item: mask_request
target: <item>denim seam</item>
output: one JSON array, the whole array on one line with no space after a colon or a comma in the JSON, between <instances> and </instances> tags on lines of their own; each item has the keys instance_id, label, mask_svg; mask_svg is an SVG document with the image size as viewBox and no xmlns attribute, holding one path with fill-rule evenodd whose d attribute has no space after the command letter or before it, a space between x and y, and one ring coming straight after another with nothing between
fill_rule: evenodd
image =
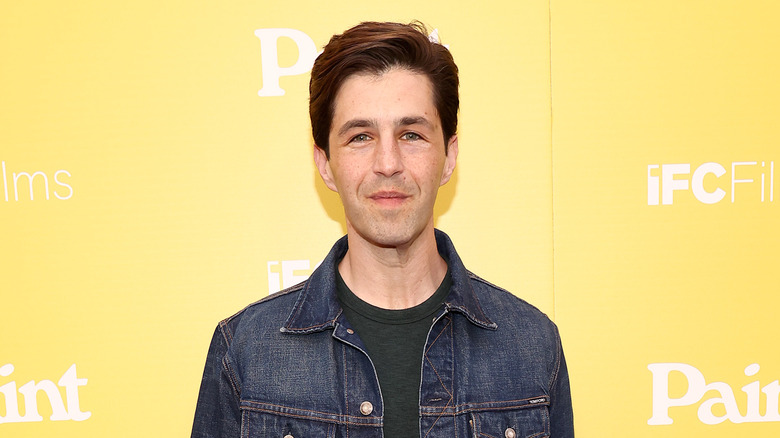
<instances>
[{"instance_id":1,"label":"denim seam","mask_svg":"<svg viewBox=\"0 0 780 438\"><path fill-rule=\"evenodd\" d=\"M530 403L520 403L540 398L538 397L526 398L528 399L512 400L497 402L469 403L452 406L453 411L451 415L460 415L474 412L499 411L521 409L532 409L536 407L549 406L549 402L532 404ZM439 415L439 412L421 412L421 415L426 416L430 416ZM496 403L512 403L514 404L499 406L490 406L480 407L480 405L492 405ZM422 409L440 409L434 406L421 406Z\"/></svg>"},{"instance_id":2,"label":"denim seam","mask_svg":"<svg viewBox=\"0 0 780 438\"><path fill-rule=\"evenodd\" d=\"M455 379L455 370L454 339L454 325L452 319L448 317L448 325L445 329L449 328L450 342L451 364L450 368L451 372L450 381L451 386L450 390L452 390L451 401L454 405ZM453 415L453 422L455 425L455 435L457 438L457 422Z\"/></svg>"},{"instance_id":3,"label":"denim seam","mask_svg":"<svg viewBox=\"0 0 780 438\"><path fill-rule=\"evenodd\" d=\"M315 330L327 327L335 327L335 323L342 312L341 310L331 319L318 324L313 325L306 327L300 327L290 328L287 324L296 319L302 308L304 294L308 293L308 280L300 285L306 284L306 290L301 292L301 294L296 301L293 312L287 319L287 321L282 329L287 333L300 334L309 334Z\"/></svg>"},{"instance_id":4,"label":"denim seam","mask_svg":"<svg viewBox=\"0 0 780 438\"><path fill-rule=\"evenodd\" d=\"M303 282L283 290L276 292L254 302L249 304L239 311L232 315L220 322L226 325L229 324L232 320L246 312L250 308L262 303L284 296L297 291L297 290L302 288L302 287L309 282Z\"/></svg>"},{"instance_id":5,"label":"denim seam","mask_svg":"<svg viewBox=\"0 0 780 438\"><path fill-rule=\"evenodd\" d=\"M503 292L520 301L543 314L546 316L546 314L537 307L527 301L508 291L508 290L494 284L471 272L467 270L468 275L471 279L479 282L490 287ZM482 310L478 300L477 301L477 306Z\"/></svg>"},{"instance_id":6,"label":"denim seam","mask_svg":"<svg viewBox=\"0 0 780 438\"><path fill-rule=\"evenodd\" d=\"M233 338L232 333L228 327L228 320L224 320L219 323L220 332L225 339L227 346L228 348L232 342Z\"/></svg>"},{"instance_id":7,"label":"denim seam","mask_svg":"<svg viewBox=\"0 0 780 438\"><path fill-rule=\"evenodd\" d=\"M473 430L474 433L480 436L490 438L498 438L488 434L481 431L479 427L479 418L472 413L471 418ZM539 438L549 436L547 429L549 425L549 416L546 410L543 414L546 418L543 422L545 431L540 432L529 436L526 438Z\"/></svg>"},{"instance_id":8,"label":"denim seam","mask_svg":"<svg viewBox=\"0 0 780 438\"><path fill-rule=\"evenodd\" d=\"M447 324L431 343L425 353L426 360L430 365L437 377L441 385L450 397L445 406L441 408L440 412L436 419L435 419L426 433L425 438L429 435L439 420L445 413L448 408L454 400L454 398L451 389L448 389L442 380L435 366L431 360L428 354L431 348L434 346L441 336L448 328L452 329L452 319L447 317Z\"/></svg>"},{"instance_id":9,"label":"denim seam","mask_svg":"<svg viewBox=\"0 0 780 438\"><path fill-rule=\"evenodd\" d=\"M543 410L543 415L545 418L545 423L544 421L545 426L545 430L543 434L539 435L541 437L545 436L549 436L550 432L550 425L551 427L550 420L550 416L549 409L544 411Z\"/></svg>"},{"instance_id":10,"label":"denim seam","mask_svg":"<svg viewBox=\"0 0 780 438\"><path fill-rule=\"evenodd\" d=\"M248 433L246 430L248 422L245 417L246 417L246 411L242 411L241 416L241 432L240 434L242 438L247 437L248 437Z\"/></svg>"},{"instance_id":11,"label":"denim seam","mask_svg":"<svg viewBox=\"0 0 780 438\"><path fill-rule=\"evenodd\" d=\"M361 426L378 427L382 424L377 421L359 421L367 418L363 417L357 417L348 415L331 414L312 410L308 412L322 414L324 417L314 415L300 414L288 412L281 412L276 410L264 408L260 406L250 406L256 402L243 400L241 410L246 411L261 412L279 416L318 421L331 424L347 424ZM265 405L290 409L286 406L264 403ZM367 419L378 419L375 417L368 417ZM328 418L330 417L339 417L337 418Z\"/></svg>"},{"instance_id":12,"label":"denim seam","mask_svg":"<svg viewBox=\"0 0 780 438\"><path fill-rule=\"evenodd\" d=\"M233 390L235 395L240 398L241 388L232 366L230 365L230 361L227 355L225 355L222 360L222 365L226 373L228 378L228 382L229 382Z\"/></svg>"},{"instance_id":13,"label":"denim seam","mask_svg":"<svg viewBox=\"0 0 780 438\"><path fill-rule=\"evenodd\" d=\"M450 397L450 401L454 400L453 399L453 395L451 389L448 389L438 372L438 371L433 363L430 359L428 355L428 351L426 351L426 359L430 365L437 377L441 385ZM451 324L451 320L448 320L448 323L432 343L428 350L437 342L439 338L446 330Z\"/></svg>"},{"instance_id":14,"label":"denim seam","mask_svg":"<svg viewBox=\"0 0 780 438\"><path fill-rule=\"evenodd\" d=\"M347 388L349 387L348 382L347 364L346 351L346 346L342 344L341 346L342 350L343 363L344 373L344 382L345 410L345 414L349 416L349 401ZM349 427L345 425L345 432L346 438L349 438Z\"/></svg>"},{"instance_id":15,"label":"denim seam","mask_svg":"<svg viewBox=\"0 0 780 438\"><path fill-rule=\"evenodd\" d=\"M481 434L479 424L479 420L477 416L472 414L471 416L473 423L473 428L474 436L476 437Z\"/></svg>"},{"instance_id":16,"label":"denim seam","mask_svg":"<svg viewBox=\"0 0 780 438\"><path fill-rule=\"evenodd\" d=\"M480 282L491 287L505 292L511 295L516 296L507 290L488 281L468 270L466 271L470 279ZM483 315L487 316L481 306L478 299L475 299L477 307Z\"/></svg>"},{"instance_id":17,"label":"denim seam","mask_svg":"<svg viewBox=\"0 0 780 438\"><path fill-rule=\"evenodd\" d=\"M310 334L305 332L312 330L321 328L326 327L333 327L339 315L337 314L335 318L329 320L322 323L306 327L297 327L293 329L289 328L286 328L286 332L293 333ZM297 314L297 309L296 312Z\"/></svg>"},{"instance_id":18,"label":"denim seam","mask_svg":"<svg viewBox=\"0 0 780 438\"><path fill-rule=\"evenodd\" d=\"M555 337L556 344L555 361L555 367L550 380L549 385L549 389L551 392L557 379L560 368L562 352L562 345L558 331L557 327L553 326Z\"/></svg>"},{"instance_id":19,"label":"denim seam","mask_svg":"<svg viewBox=\"0 0 780 438\"><path fill-rule=\"evenodd\" d=\"M307 286L302 289L301 293L296 300L296 301L293 313L288 317L285 327L292 321L297 317L301 310L304 295L307 293L308 287L309 282L307 280L304 284Z\"/></svg>"},{"instance_id":20,"label":"denim seam","mask_svg":"<svg viewBox=\"0 0 780 438\"><path fill-rule=\"evenodd\" d=\"M515 403L538 399L539 397L517 400L510 400L498 402L467 403L456 405L452 408L465 408L464 410L456 412L459 414L467 412L477 412L493 410L503 410L521 408L532 408L538 406L548 406L550 402L540 403L521 403L517 404L481 407L480 405L492 405L498 403ZM425 408L435 409L437 407L431 406L421 406Z\"/></svg>"},{"instance_id":21,"label":"denim seam","mask_svg":"<svg viewBox=\"0 0 780 438\"><path fill-rule=\"evenodd\" d=\"M441 335L443 334L447 327L451 324L452 320L450 318L446 318L448 322L447 323L447 324L440 332L436 337L431 343L425 353L426 353L426 358L428 353L433 346L438 340Z\"/></svg>"},{"instance_id":22,"label":"denim seam","mask_svg":"<svg viewBox=\"0 0 780 438\"><path fill-rule=\"evenodd\" d=\"M438 421L444 416L444 413L446 409L449 405L452 400L450 399L445 407L442 408L442 410L433 422L428 430L425 435L425 437L429 437L428 436L431 432L435 426Z\"/></svg>"},{"instance_id":23,"label":"denim seam","mask_svg":"<svg viewBox=\"0 0 780 438\"><path fill-rule=\"evenodd\" d=\"M544 419L544 431L530 436L530 437L527 438L540 438L549 436L549 425L550 427L549 411L545 410L543 413Z\"/></svg>"},{"instance_id":24,"label":"denim seam","mask_svg":"<svg viewBox=\"0 0 780 438\"><path fill-rule=\"evenodd\" d=\"M238 379L230 363L229 357L226 352L222 359L222 365L227 375L230 384L236 396L240 398L240 384L238 384ZM219 328L222 335L225 339L226 345L226 349L230 348L233 338L232 333L224 320L219 323Z\"/></svg>"}]
</instances>

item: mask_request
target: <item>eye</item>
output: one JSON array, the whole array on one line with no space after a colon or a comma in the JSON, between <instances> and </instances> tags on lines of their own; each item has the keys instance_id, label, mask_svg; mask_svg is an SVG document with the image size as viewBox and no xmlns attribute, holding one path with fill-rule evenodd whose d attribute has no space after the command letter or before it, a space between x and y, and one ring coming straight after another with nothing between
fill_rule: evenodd
<instances>
[{"instance_id":1,"label":"eye","mask_svg":"<svg viewBox=\"0 0 780 438\"><path fill-rule=\"evenodd\" d=\"M350 142L365 142L370 140L370 137L366 134L358 134L351 139Z\"/></svg>"},{"instance_id":2,"label":"eye","mask_svg":"<svg viewBox=\"0 0 780 438\"><path fill-rule=\"evenodd\" d=\"M407 132L402 135L402 139L408 141L413 141L420 140L422 137L418 134L414 132Z\"/></svg>"}]
</instances>

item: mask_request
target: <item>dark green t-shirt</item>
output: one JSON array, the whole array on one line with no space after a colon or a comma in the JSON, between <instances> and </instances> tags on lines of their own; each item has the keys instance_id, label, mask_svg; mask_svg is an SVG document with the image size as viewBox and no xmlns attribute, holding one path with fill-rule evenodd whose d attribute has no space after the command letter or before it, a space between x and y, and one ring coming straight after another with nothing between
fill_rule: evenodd
<instances>
[{"instance_id":1,"label":"dark green t-shirt","mask_svg":"<svg viewBox=\"0 0 780 438\"><path fill-rule=\"evenodd\" d=\"M350 290L337 272L337 296L342 305L345 316L363 342L376 370L380 385L384 406L384 436L390 438L401 438L419 436L419 395L423 352L428 334L434 318L449 293L451 282L449 269L441 284L434 294L424 302L411 308L399 310L389 310L374 306L360 299Z\"/></svg>"}]
</instances>

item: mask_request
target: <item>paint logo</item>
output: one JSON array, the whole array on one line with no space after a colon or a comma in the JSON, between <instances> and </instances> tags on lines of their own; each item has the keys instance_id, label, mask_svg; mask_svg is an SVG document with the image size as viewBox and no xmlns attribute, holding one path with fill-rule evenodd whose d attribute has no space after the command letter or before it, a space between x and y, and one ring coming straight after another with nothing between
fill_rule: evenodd
<instances>
[{"instance_id":1,"label":"paint logo","mask_svg":"<svg viewBox=\"0 0 780 438\"><path fill-rule=\"evenodd\" d=\"M280 79L284 77L305 74L310 71L319 53L313 39L303 31L289 28L265 28L255 30L255 36L260 39L262 79L262 87L258 92L258 96L262 97L277 96L283 96L285 91L280 85ZM278 40L282 38L292 40L298 50L298 57L292 65L286 66L281 66L279 61ZM438 29L434 29L428 37L432 42L439 43L439 36ZM445 43L444 47L450 48Z\"/></svg>"},{"instance_id":2,"label":"paint logo","mask_svg":"<svg viewBox=\"0 0 780 438\"><path fill-rule=\"evenodd\" d=\"M780 397L780 382L775 380L763 386L756 380L739 388L746 395L738 398L737 394L727 382L715 382L707 383L702 372L689 364L681 363L654 363L647 365L653 376L652 395L652 416L648 421L648 425L668 425L673 423L670 413L670 408L688 406L701 402L697 411L698 418L703 424L713 425L728 421L735 423L780 422L780 410L778 405ZM685 393L678 397L671 396L669 380L672 373L681 373L687 382L688 387ZM752 377L760 371L760 365L755 363L744 368L745 376ZM761 414L762 399L764 403L764 415Z\"/></svg>"},{"instance_id":3,"label":"paint logo","mask_svg":"<svg viewBox=\"0 0 780 438\"><path fill-rule=\"evenodd\" d=\"M49 419L53 421L60 421L67 420L82 421L90 418L91 412L81 411L79 400L79 387L87 385L87 378L77 378L75 363L63 373L56 385L50 380L41 380L36 383L32 380L17 388L16 381L11 381L0 386L0 393L4 397L5 416L0 416L0 424L7 423L32 422L43 421L43 417L39 414L38 403L38 393L43 392L48 399L52 413ZM11 364L0 365L0 377L9 377L13 372L15 367ZM19 400L17 392L21 394L24 402L24 416L19 413ZM63 401L59 387L65 388L65 401Z\"/></svg>"}]
</instances>

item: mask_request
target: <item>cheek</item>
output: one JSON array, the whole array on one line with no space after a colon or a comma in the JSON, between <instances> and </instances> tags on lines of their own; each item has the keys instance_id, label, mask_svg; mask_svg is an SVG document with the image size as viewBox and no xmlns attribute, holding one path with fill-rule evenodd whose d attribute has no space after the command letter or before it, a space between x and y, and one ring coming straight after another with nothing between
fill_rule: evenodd
<instances>
[{"instance_id":1,"label":"cheek","mask_svg":"<svg viewBox=\"0 0 780 438\"><path fill-rule=\"evenodd\" d=\"M341 189L348 189L352 187L356 187L360 185L362 179L360 170L357 166L351 165L343 166L335 170L333 174L336 185Z\"/></svg>"},{"instance_id":2,"label":"cheek","mask_svg":"<svg viewBox=\"0 0 780 438\"><path fill-rule=\"evenodd\" d=\"M437 161L432 161L427 164L422 170L421 175L424 175L423 179L429 184L438 187L440 183L443 172L443 162Z\"/></svg>"}]
</instances>

